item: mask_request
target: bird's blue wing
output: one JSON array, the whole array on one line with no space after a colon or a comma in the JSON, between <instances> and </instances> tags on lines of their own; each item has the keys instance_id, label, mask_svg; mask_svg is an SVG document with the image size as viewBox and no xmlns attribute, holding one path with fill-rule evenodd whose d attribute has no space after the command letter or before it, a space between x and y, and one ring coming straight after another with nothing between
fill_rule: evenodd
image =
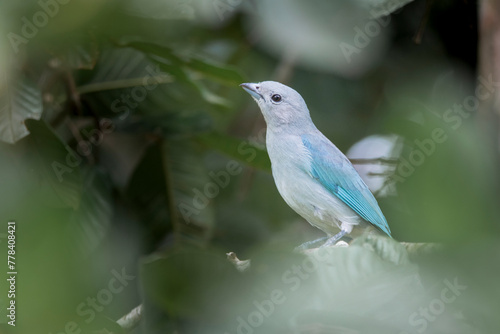
<instances>
[{"instance_id":1,"label":"bird's blue wing","mask_svg":"<svg viewBox=\"0 0 500 334\"><path fill-rule=\"evenodd\" d=\"M308 151L311 157L311 167L310 174L316 179L328 190L340 199L364 219L372 224L390 236L391 232L384 216L375 198L347 158L325 137L321 135L311 134L306 134L301 137L304 145Z\"/></svg>"}]
</instances>

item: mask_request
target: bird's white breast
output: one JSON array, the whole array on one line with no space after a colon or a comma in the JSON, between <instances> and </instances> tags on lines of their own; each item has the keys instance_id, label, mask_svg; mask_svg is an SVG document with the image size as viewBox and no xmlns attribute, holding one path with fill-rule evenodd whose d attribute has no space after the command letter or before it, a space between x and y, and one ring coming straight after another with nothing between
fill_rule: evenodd
<instances>
[{"instance_id":1,"label":"bird's white breast","mask_svg":"<svg viewBox=\"0 0 500 334\"><path fill-rule=\"evenodd\" d=\"M339 231L341 225L350 231L354 225L358 224L363 221L357 214L338 198L327 190L322 184L311 175L311 167L312 159L300 136L267 131L267 145L268 153L272 163L272 173L279 192L288 205L311 224L331 235Z\"/></svg>"}]
</instances>

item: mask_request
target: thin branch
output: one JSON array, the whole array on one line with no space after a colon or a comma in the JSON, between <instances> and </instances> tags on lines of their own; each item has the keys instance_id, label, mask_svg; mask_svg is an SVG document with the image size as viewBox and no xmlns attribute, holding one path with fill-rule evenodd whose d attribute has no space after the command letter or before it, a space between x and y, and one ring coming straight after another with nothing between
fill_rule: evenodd
<instances>
[{"instance_id":1,"label":"thin branch","mask_svg":"<svg viewBox=\"0 0 500 334\"><path fill-rule=\"evenodd\" d=\"M435 243L417 243L401 242L401 246L402 244L406 249L411 259L414 259L423 256L432 254L442 250L444 248L443 245Z\"/></svg>"},{"instance_id":2,"label":"thin branch","mask_svg":"<svg viewBox=\"0 0 500 334\"><path fill-rule=\"evenodd\" d=\"M144 85L144 79L147 77L142 77L138 78L126 79L119 80L96 83L81 86L76 88L79 94L85 94L102 91L109 90L127 88L135 87ZM171 83L174 82L174 77L164 74L156 76L150 77L149 76L146 78L151 78L155 80L159 84Z\"/></svg>"},{"instance_id":3,"label":"thin branch","mask_svg":"<svg viewBox=\"0 0 500 334\"><path fill-rule=\"evenodd\" d=\"M229 253L226 253L228 261L235 265L236 269L241 272L245 271L245 270L249 269L249 268L251 264L251 260L241 260L237 257L236 253L232 252L227 252Z\"/></svg>"},{"instance_id":4,"label":"thin branch","mask_svg":"<svg viewBox=\"0 0 500 334\"><path fill-rule=\"evenodd\" d=\"M352 164L358 165L365 164L387 164L391 165L393 164L397 164L399 160L396 158L372 158L368 159L361 158L357 159L348 159L350 160Z\"/></svg>"},{"instance_id":5,"label":"thin branch","mask_svg":"<svg viewBox=\"0 0 500 334\"><path fill-rule=\"evenodd\" d=\"M428 22L429 21L431 8L434 1L435 0L426 0L424 15L423 16L418 30L413 40L417 44L421 44L422 39Z\"/></svg>"},{"instance_id":6,"label":"thin branch","mask_svg":"<svg viewBox=\"0 0 500 334\"><path fill-rule=\"evenodd\" d=\"M394 171L389 171L385 172L379 172L381 173L375 172L369 172L368 171L367 176L374 177L389 177L393 175L394 173Z\"/></svg>"},{"instance_id":7,"label":"thin branch","mask_svg":"<svg viewBox=\"0 0 500 334\"><path fill-rule=\"evenodd\" d=\"M390 176L394 173L389 174L391 175L384 175L386 178L383 182L382 186L377 190L374 193L373 191L373 195L376 197L379 197L382 193L384 190L393 185L394 181ZM390 192L390 189L389 190Z\"/></svg>"},{"instance_id":8,"label":"thin branch","mask_svg":"<svg viewBox=\"0 0 500 334\"><path fill-rule=\"evenodd\" d=\"M78 93L75 81L72 73L69 69L65 69L64 72L64 80L66 84L67 93L70 101L74 104L75 108L77 109L78 115L82 115L83 114L79 91Z\"/></svg>"},{"instance_id":9,"label":"thin branch","mask_svg":"<svg viewBox=\"0 0 500 334\"><path fill-rule=\"evenodd\" d=\"M142 318L143 306L141 303L140 305L136 307L117 321L117 324L124 329L124 330L129 331L136 327L139 323Z\"/></svg>"},{"instance_id":10,"label":"thin branch","mask_svg":"<svg viewBox=\"0 0 500 334\"><path fill-rule=\"evenodd\" d=\"M170 221L174 231L174 244L177 244L179 240L181 232L181 224L176 205L176 201L175 201L173 180L170 162L169 158L170 146L169 148L170 143L165 139L163 139L160 144L160 147L162 155L162 166L164 174L165 180L165 184L167 195L167 202L166 204L168 209Z\"/></svg>"},{"instance_id":11,"label":"thin branch","mask_svg":"<svg viewBox=\"0 0 500 334\"><path fill-rule=\"evenodd\" d=\"M88 142L84 140L80 133L80 129L74 124L70 118L67 118L66 123L68 127L68 128L77 142L77 152L79 145L85 144L83 143L88 143ZM84 154L83 154L91 165L95 164L95 160L93 155L89 152L84 152ZM84 149L83 145L81 149ZM85 154L85 153L89 153L90 154ZM89 145L91 144L86 144Z\"/></svg>"}]
</instances>

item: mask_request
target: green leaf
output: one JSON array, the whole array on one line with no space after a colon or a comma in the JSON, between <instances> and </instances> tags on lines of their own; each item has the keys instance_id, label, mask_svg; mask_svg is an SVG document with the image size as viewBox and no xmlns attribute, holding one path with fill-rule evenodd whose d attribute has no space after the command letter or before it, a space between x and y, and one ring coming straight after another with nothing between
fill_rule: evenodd
<instances>
[{"instance_id":1,"label":"green leaf","mask_svg":"<svg viewBox=\"0 0 500 334\"><path fill-rule=\"evenodd\" d=\"M80 32L76 31L71 34L63 37L65 38L59 38L53 43L49 43L47 47L53 56L52 62L53 61L63 60L63 68L79 70L92 70L96 64L99 56L99 45L95 35L90 31Z\"/></svg>"},{"instance_id":2,"label":"green leaf","mask_svg":"<svg viewBox=\"0 0 500 334\"><path fill-rule=\"evenodd\" d=\"M152 144L145 152L144 155L132 174L126 189L126 197L131 206L138 214L140 220L151 232L151 237L158 243L163 236L173 231L172 222L169 215L168 194L166 186L166 179L163 168L162 152L160 143Z\"/></svg>"},{"instance_id":3,"label":"green leaf","mask_svg":"<svg viewBox=\"0 0 500 334\"><path fill-rule=\"evenodd\" d=\"M82 321L80 325L82 330L82 334L125 334L126 332L117 322L106 316L101 314L96 314L96 315L92 322L88 323Z\"/></svg>"},{"instance_id":4,"label":"green leaf","mask_svg":"<svg viewBox=\"0 0 500 334\"><path fill-rule=\"evenodd\" d=\"M236 67L225 65L208 60L206 60L199 58L192 58L188 61L187 65L189 68L206 76L207 77L229 85L238 85L246 81L246 79L240 72Z\"/></svg>"},{"instance_id":5,"label":"green leaf","mask_svg":"<svg viewBox=\"0 0 500 334\"><path fill-rule=\"evenodd\" d=\"M394 12L413 1L414 0L362 0L362 4L370 9L371 17L376 18L389 15Z\"/></svg>"},{"instance_id":6,"label":"green leaf","mask_svg":"<svg viewBox=\"0 0 500 334\"><path fill-rule=\"evenodd\" d=\"M177 126L181 129L187 127L179 123L168 123L173 119L181 119L188 114L198 113L205 121L209 114L210 108L218 107L227 103L211 92L199 82L193 82L180 67L172 65L168 60L154 61L138 51L130 48L105 50L90 77L80 81L78 90L82 97L82 104L103 117L117 118L122 121L131 119L138 126L142 121L146 127L156 121L161 121L153 126L153 130L159 127L165 130L165 134L169 134L168 130ZM134 115L142 115L140 117L130 117Z\"/></svg>"},{"instance_id":7,"label":"green leaf","mask_svg":"<svg viewBox=\"0 0 500 334\"><path fill-rule=\"evenodd\" d=\"M171 63L173 65L186 67L200 75L227 85L234 86L246 81L244 77L236 67L230 66L196 56L187 55L182 57L175 54L173 50L169 47L153 43L143 42L132 42L127 44L127 46L131 47L164 59Z\"/></svg>"},{"instance_id":8,"label":"green leaf","mask_svg":"<svg viewBox=\"0 0 500 334\"><path fill-rule=\"evenodd\" d=\"M235 292L244 291L245 287L240 285L240 289L233 289L242 283L241 277L234 267L224 257L205 251L182 250L162 257L151 257L142 262L141 272L143 287L147 298L152 301L170 315L174 317L192 317L196 319L202 319L209 323L223 314L231 310L233 304L231 300Z\"/></svg>"},{"instance_id":9,"label":"green leaf","mask_svg":"<svg viewBox=\"0 0 500 334\"><path fill-rule=\"evenodd\" d=\"M274 321L266 322L260 330L265 333L277 333L284 329L283 324L293 315L297 321L295 329L312 326L315 322L323 328L347 328L360 333L389 333L391 327L404 329L410 327L407 317L427 300L418 273L418 266L409 262L407 253L404 247L392 239L376 235L366 235L354 240L350 247L330 247L311 249L297 258L286 252L278 252L272 247L262 249L250 256L251 266L243 275L255 273L255 285L247 288L251 290L263 286L282 291L286 299L282 304L276 305L275 312L271 316ZM250 300L242 300L241 303L251 305L253 299L259 301L269 299L269 295L264 297L249 296ZM248 311L243 313L244 318L253 311L250 306Z\"/></svg>"},{"instance_id":10,"label":"green leaf","mask_svg":"<svg viewBox=\"0 0 500 334\"><path fill-rule=\"evenodd\" d=\"M99 244L106 234L110 226L113 213L112 196L112 189L110 181L105 173L96 168L84 168L82 175L83 183L82 190L83 192L80 206L73 214L71 218L72 227L74 230L74 234L76 240L75 245L80 248L83 253L87 253L96 248Z\"/></svg>"},{"instance_id":11,"label":"green leaf","mask_svg":"<svg viewBox=\"0 0 500 334\"><path fill-rule=\"evenodd\" d=\"M143 158L135 170L127 187L126 193L128 199L141 218L144 223L148 225L156 242L169 233L174 233L178 236L186 235L190 237L195 237L202 241L207 240L211 235L214 222L214 215L213 206L210 199L203 195L197 199L196 188L203 194L205 185L209 182L208 173L204 167L200 150L192 143L186 140L170 141L157 142L148 148ZM202 203L202 207L196 204ZM200 201L195 204L194 201Z\"/></svg>"},{"instance_id":12,"label":"green leaf","mask_svg":"<svg viewBox=\"0 0 500 334\"><path fill-rule=\"evenodd\" d=\"M164 160L163 163L164 172L167 177L167 184L169 193L171 200L175 207L175 214L180 224L178 231L182 235L198 235L205 240L211 237L215 221L215 215L213 201L221 190L219 187L215 195L211 194L207 190L208 183L213 184L209 178L209 174L204 164L202 151L200 147L190 140L165 141L162 147Z\"/></svg>"},{"instance_id":13,"label":"green leaf","mask_svg":"<svg viewBox=\"0 0 500 334\"><path fill-rule=\"evenodd\" d=\"M173 65L177 65L178 66L182 65L186 62L176 55L174 53L172 49L166 46L161 45L153 43L143 42L134 41L126 44L124 46L139 50L148 54L155 55L160 57L166 60Z\"/></svg>"},{"instance_id":14,"label":"green leaf","mask_svg":"<svg viewBox=\"0 0 500 334\"><path fill-rule=\"evenodd\" d=\"M16 80L9 81L5 75L4 79L0 77L0 140L9 143L14 143L30 133L23 122L27 119L32 119L39 120L42 114L43 108L41 93L37 86L31 81L25 77L21 77Z\"/></svg>"},{"instance_id":15,"label":"green leaf","mask_svg":"<svg viewBox=\"0 0 500 334\"><path fill-rule=\"evenodd\" d=\"M83 158L79 156L61 141L43 121L26 120L26 125L31 133L28 139L30 144L34 149L34 163L33 168L38 172L40 180L40 185L46 192L48 196L53 196L55 200L53 204L63 207L70 207L76 210L80 205L83 185L79 166L82 162Z\"/></svg>"},{"instance_id":16,"label":"green leaf","mask_svg":"<svg viewBox=\"0 0 500 334\"><path fill-rule=\"evenodd\" d=\"M266 321L259 322L259 333L285 333L299 331L299 327L308 326L312 328L315 320L328 328L344 327L364 333L388 333L395 329L409 329L408 316L429 300L418 276L418 266L409 262L405 248L395 241L386 237L366 236L356 240L356 244L346 247L320 248L299 254L269 245L262 248L255 248L250 255L251 266L241 274L219 253L212 253L210 249L200 251L177 249L163 255L150 257L143 262L141 269L142 284L147 302L151 302L177 321L187 323L186 332L194 332L202 325L206 332L236 332L243 322L251 322L259 311Z\"/></svg>"},{"instance_id":17,"label":"green leaf","mask_svg":"<svg viewBox=\"0 0 500 334\"><path fill-rule=\"evenodd\" d=\"M214 149L230 157L243 162L248 165L261 170L270 171L271 169L271 163L267 152L263 149L257 147L248 140L243 140L214 132L209 134L199 136L198 138L201 143L209 148Z\"/></svg>"},{"instance_id":18,"label":"green leaf","mask_svg":"<svg viewBox=\"0 0 500 334\"><path fill-rule=\"evenodd\" d=\"M209 132L213 127L213 120L208 114L202 111L192 110L185 110L178 112L168 112L149 115L145 115L137 119L132 120L124 127L126 131L154 132L160 129L165 138L191 137L196 134Z\"/></svg>"},{"instance_id":19,"label":"green leaf","mask_svg":"<svg viewBox=\"0 0 500 334\"><path fill-rule=\"evenodd\" d=\"M177 62L181 59L174 56L162 57L155 54L150 54L150 59L157 63L162 71L171 74L176 78L178 82L184 83L186 87L193 91L191 94L187 94L183 97L185 103L194 98L195 100L199 97L203 98L204 101L215 106L224 107L229 107L228 101L214 93L200 80L195 80L195 76L190 74L185 65L183 66Z\"/></svg>"},{"instance_id":20,"label":"green leaf","mask_svg":"<svg viewBox=\"0 0 500 334\"><path fill-rule=\"evenodd\" d=\"M161 72L155 71L156 67L154 63L147 58L143 53L130 48L121 48L117 49L109 48L104 50L100 56L96 65L89 77L85 77L80 81L77 89L80 94L86 94L98 92L143 86L146 79L152 77L161 83L173 81L171 77Z\"/></svg>"},{"instance_id":21,"label":"green leaf","mask_svg":"<svg viewBox=\"0 0 500 334\"><path fill-rule=\"evenodd\" d=\"M89 70L93 69L97 61L99 53L99 49L97 43L93 38L93 36L89 36L86 40L80 43L75 43L69 46L69 49L64 53L63 57L67 62L71 68L76 69L85 69Z\"/></svg>"}]
</instances>

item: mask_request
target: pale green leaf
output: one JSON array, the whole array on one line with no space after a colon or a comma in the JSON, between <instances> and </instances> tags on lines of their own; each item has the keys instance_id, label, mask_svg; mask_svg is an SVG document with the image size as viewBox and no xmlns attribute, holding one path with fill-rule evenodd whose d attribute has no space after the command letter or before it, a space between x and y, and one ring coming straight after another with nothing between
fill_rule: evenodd
<instances>
[{"instance_id":1,"label":"pale green leaf","mask_svg":"<svg viewBox=\"0 0 500 334\"><path fill-rule=\"evenodd\" d=\"M0 140L9 143L14 143L30 133L23 122L27 119L32 119L39 120L43 111L43 107L41 93L37 86L27 78L21 77L16 81L11 81L5 76L0 78Z\"/></svg>"}]
</instances>

